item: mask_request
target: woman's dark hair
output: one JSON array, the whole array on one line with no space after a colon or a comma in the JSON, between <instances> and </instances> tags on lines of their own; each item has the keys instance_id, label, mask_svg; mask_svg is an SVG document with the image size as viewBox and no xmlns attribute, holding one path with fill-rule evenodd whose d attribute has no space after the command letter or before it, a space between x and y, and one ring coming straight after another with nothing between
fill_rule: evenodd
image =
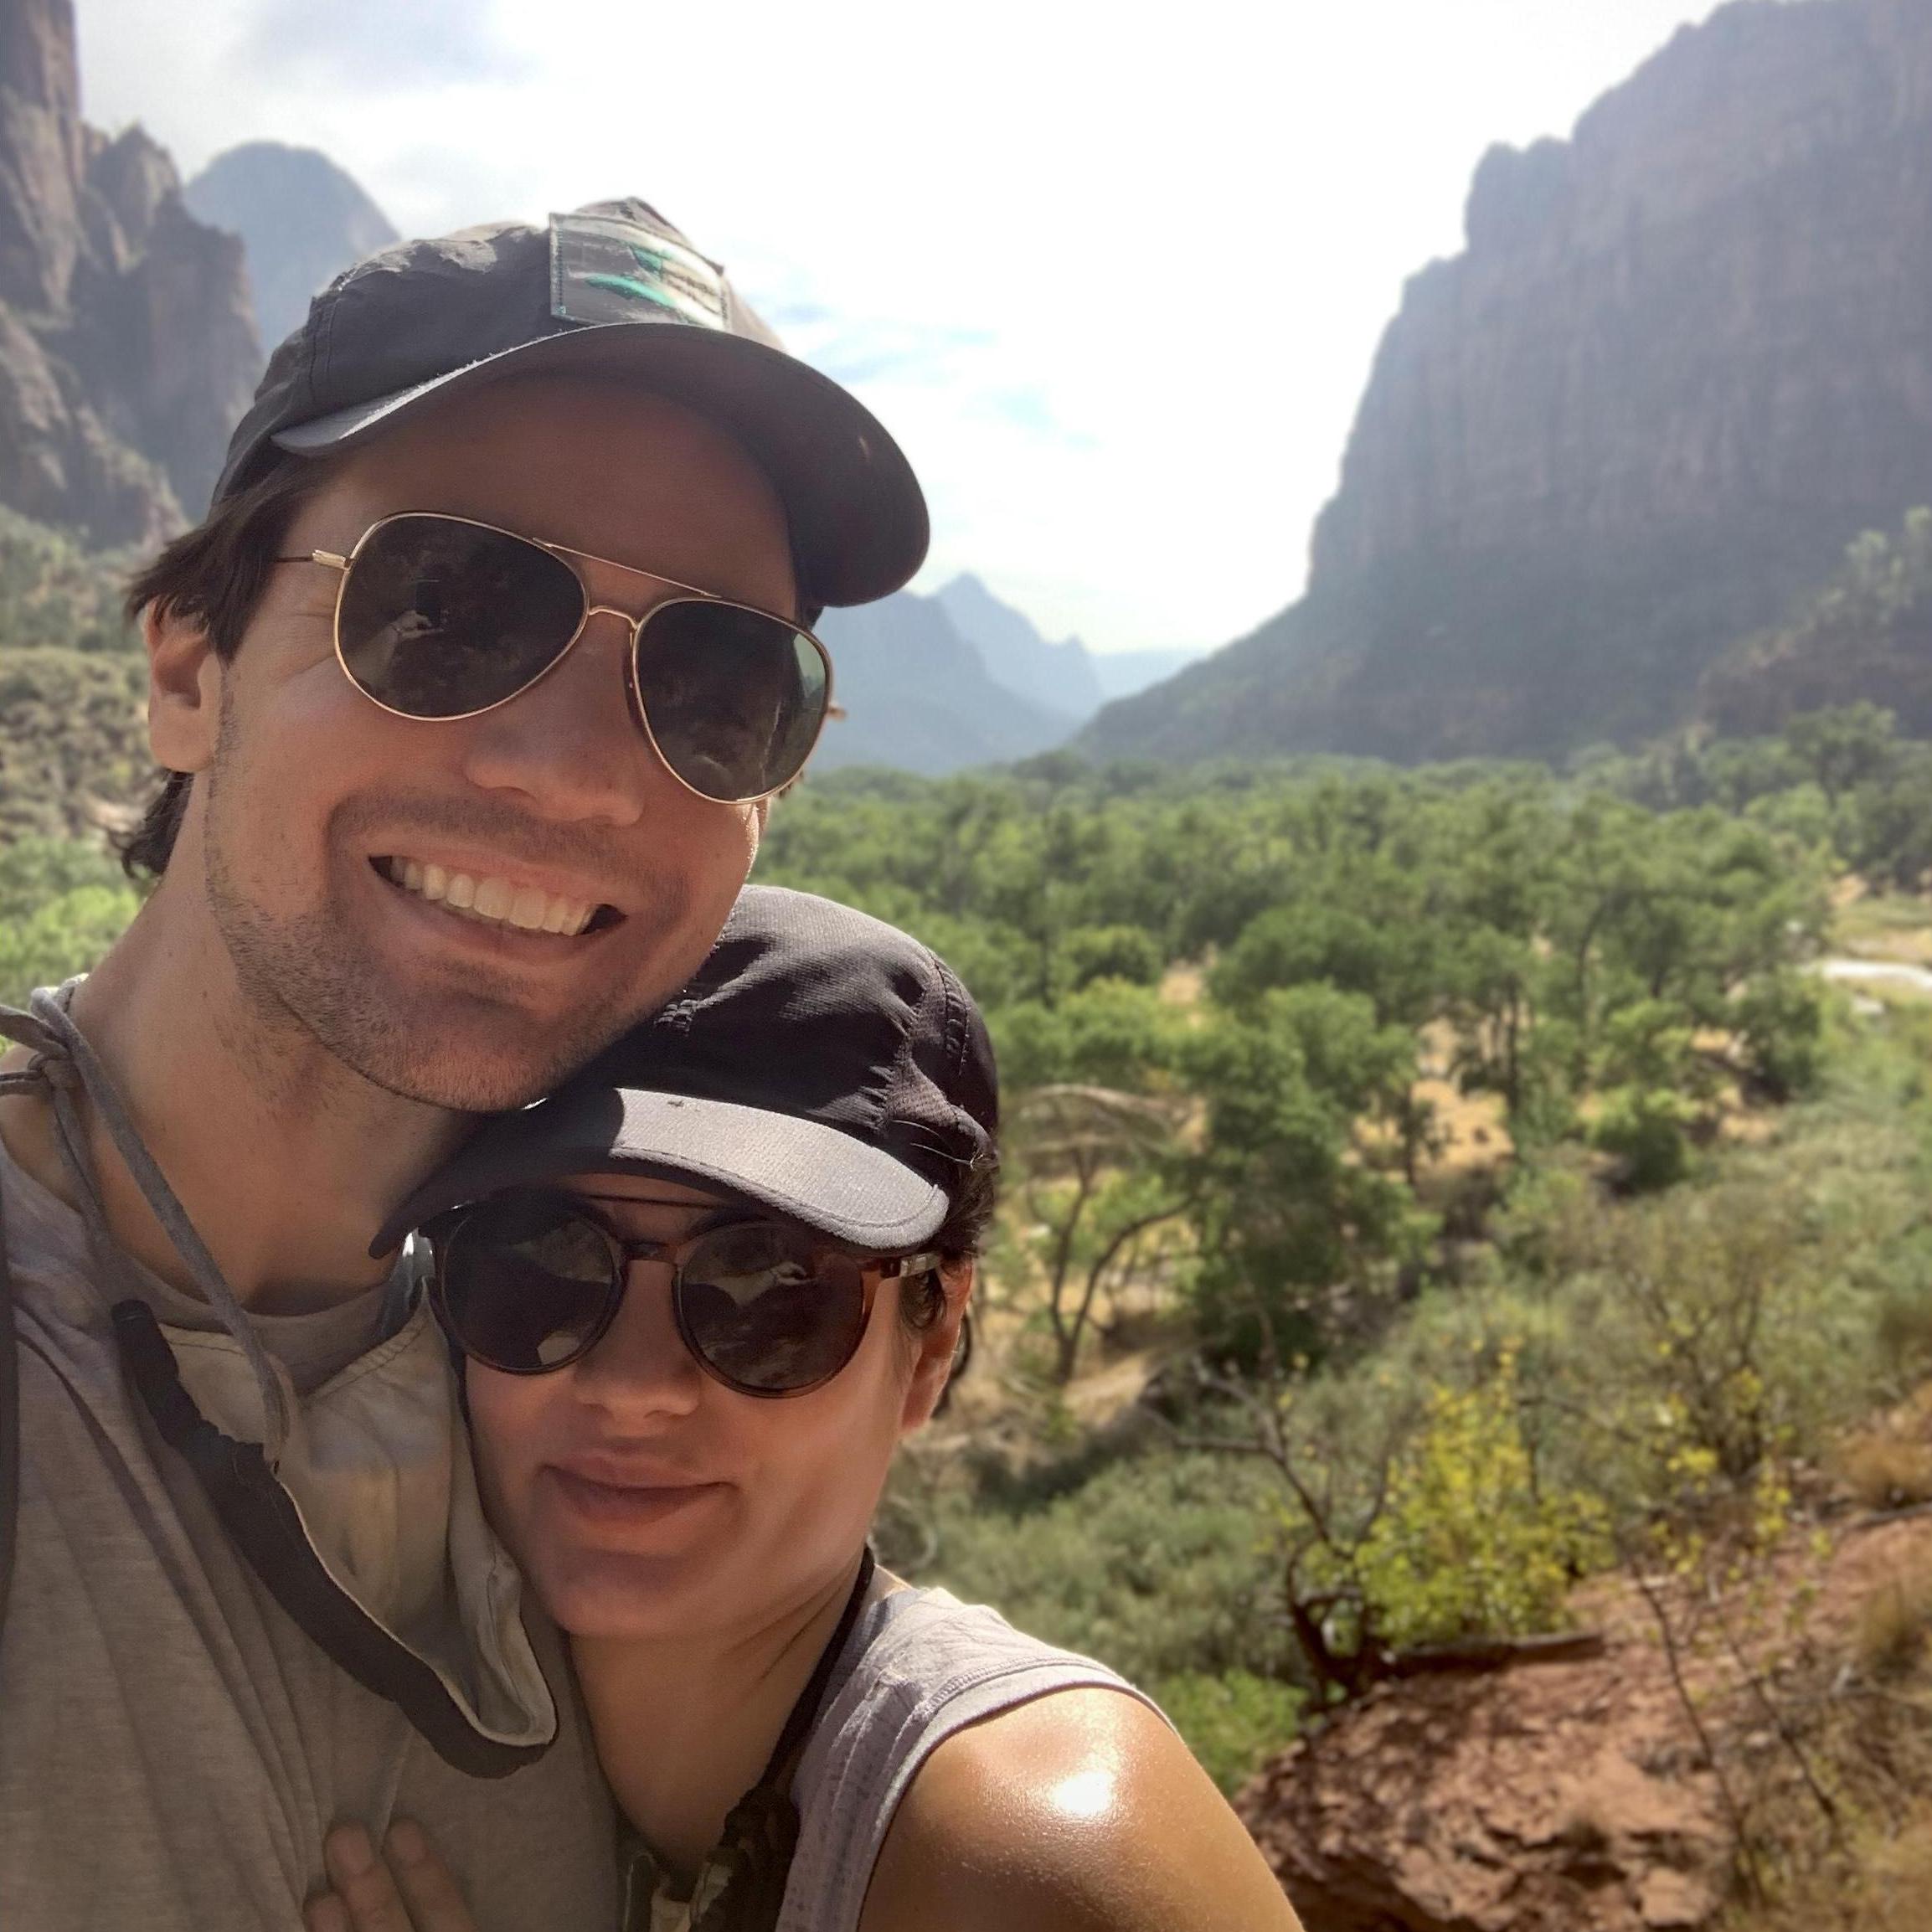
<instances>
[{"instance_id":1,"label":"woman's dark hair","mask_svg":"<svg viewBox=\"0 0 1932 1932\"><path fill-rule=\"evenodd\" d=\"M216 655L225 662L236 654L298 507L319 489L335 466L325 460L287 458L258 482L214 506L200 524L173 540L131 581L125 606L132 623L149 607L204 626ZM161 875L168 863L188 800L190 775L170 770L137 826L120 846L122 866L131 877Z\"/></svg>"},{"instance_id":2,"label":"woman's dark hair","mask_svg":"<svg viewBox=\"0 0 1932 1932\"><path fill-rule=\"evenodd\" d=\"M972 1164L941 1225L930 1244L947 1265L976 1259L981 1249L997 1206L999 1162L997 1150L990 1149ZM902 1286L899 1311L903 1330L915 1341L940 1319L945 1310L945 1291L936 1278L930 1275ZM970 1308L962 1321L961 1337L935 1413L945 1410L953 1386L971 1362L973 1342Z\"/></svg>"}]
</instances>

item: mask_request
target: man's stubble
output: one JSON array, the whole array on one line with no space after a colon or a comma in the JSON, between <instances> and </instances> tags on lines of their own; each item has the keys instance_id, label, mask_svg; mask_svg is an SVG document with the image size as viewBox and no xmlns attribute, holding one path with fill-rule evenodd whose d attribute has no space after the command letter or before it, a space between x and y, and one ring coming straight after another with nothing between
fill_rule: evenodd
<instances>
[{"instance_id":1,"label":"man's stubble","mask_svg":"<svg viewBox=\"0 0 1932 1932\"><path fill-rule=\"evenodd\" d=\"M403 987L363 945L332 869L325 866L324 899L313 908L291 914L272 913L247 888L232 859L230 835L250 786L231 706L224 693L216 756L209 770L204 840L208 901L253 1023L232 1044L255 1062L265 1092L285 1087L290 1032L308 1038L364 1082L405 1100L459 1112L487 1113L523 1105L547 1093L672 993L697 959L662 986L616 983L549 1022L534 1020L516 1003L513 985L481 968L448 974L436 987ZM396 795L350 796L332 810L322 848L328 853L353 848L358 828L402 823L485 838L526 858L585 858L595 837L579 828L544 826L497 805ZM677 932L688 925L690 889L683 879L661 874L637 882L644 891L628 915L662 932Z\"/></svg>"}]
</instances>

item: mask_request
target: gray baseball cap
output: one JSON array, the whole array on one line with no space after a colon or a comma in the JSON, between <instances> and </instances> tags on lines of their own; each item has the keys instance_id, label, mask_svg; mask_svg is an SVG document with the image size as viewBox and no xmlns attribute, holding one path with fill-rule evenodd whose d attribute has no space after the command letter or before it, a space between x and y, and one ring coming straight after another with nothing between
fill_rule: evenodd
<instances>
[{"instance_id":1,"label":"gray baseball cap","mask_svg":"<svg viewBox=\"0 0 1932 1932\"><path fill-rule=\"evenodd\" d=\"M394 245L358 262L313 299L306 322L275 350L250 408L236 429L213 497L216 503L259 479L282 451L313 456L359 444L433 396L458 394L513 373L550 369L631 379L718 422L744 444L771 479L787 514L802 601L811 606L868 602L903 586L923 562L930 533L925 499L905 456L873 415L837 384L789 353L713 262L644 201L626 198L552 216L546 228L505 222Z\"/></svg>"}]
</instances>

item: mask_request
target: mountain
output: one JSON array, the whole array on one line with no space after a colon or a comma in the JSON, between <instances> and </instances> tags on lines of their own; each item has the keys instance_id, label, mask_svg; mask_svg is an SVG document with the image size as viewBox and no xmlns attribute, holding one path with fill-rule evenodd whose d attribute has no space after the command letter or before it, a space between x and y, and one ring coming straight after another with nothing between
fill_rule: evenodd
<instances>
[{"instance_id":1,"label":"mountain","mask_svg":"<svg viewBox=\"0 0 1932 1932\"><path fill-rule=\"evenodd\" d=\"M80 120L71 0L9 0L0 13L0 502L38 519L77 528L98 544L157 540L204 505L232 425L247 404L262 363L236 238L199 224L184 206L173 162L138 126L111 139Z\"/></svg>"},{"instance_id":2,"label":"mountain","mask_svg":"<svg viewBox=\"0 0 1932 1932\"><path fill-rule=\"evenodd\" d=\"M226 151L209 162L183 190L188 209L201 220L242 237L257 317L265 343L276 344L301 324L312 296L350 264L399 239L381 209L351 177L318 151L256 141Z\"/></svg>"},{"instance_id":3,"label":"mountain","mask_svg":"<svg viewBox=\"0 0 1932 1932\"><path fill-rule=\"evenodd\" d=\"M997 598L976 576L964 573L942 587L935 595L961 635L975 646L994 679L1036 703L1084 722L1110 699L1130 695L1172 675L1202 654L1198 648L1157 648L1113 652L1090 652L1077 637L1049 644L1025 615Z\"/></svg>"},{"instance_id":4,"label":"mountain","mask_svg":"<svg viewBox=\"0 0 1932 1932\"><path fill-rule=\"evenodd\" d=\"M1746 638L1728 650L1703 676L1697 695L1697 722L1721 736L1765 735L1781 731L1795 715L1864 702L1890 712L1906 736L1932 737L1932 507L1909 512L1899 533L1864 533L1850 546L1837 573L1778 627Z\"/></svg>"},{"instance_id":5,"label":"mountain","mask_svg":"<svg viewBox=\"0 0 1932 1932\"><path fill-rule=\"evenodd\" d=\"M1200 648L1170 647L1090 653L1090 661L1104 698L1110 699L1130 696L1171 677L1205 654Z\"/></svg>"},{"instance_id":6,"label":"mountain","mask_svg":"<svg viewBox=\"0 0 1932 1932\"><path fill-rule=\"evenodd\" d=\"M1466 755L1556 755L1594 739L1634 740L1684 719L1702 674L1735 640L1782 621L1800 592L1827 579L1849 540L1932 500L1932 14L1925 0L1737 0L1673 41L1581 117L1570 140L1491 152L1475 173L1463 253L1413 276L1381 346L1348 442L1339 490L1316 527L1307 595L1249 637L1094 719L1081 741L1090 752L1188 757L1227 752L1348 751L1410 759Z\"/></svg>"},{"instance_id":7,"label":"mountain","mask_svg":"<svg viewBox=\"0 0 1932 1932\"><path fill-rule=\"evenodd\" d=\"M975 647L992 678L1037 704L1083 721L1100 708L1105 695L1090 654L1077 637L1049 644L1024 614L995 597L976 575L963 573L942 587L935 596L960 634Z\"/></svg>"},{"instance_id":8,"label":"mountain","mask_svg":"<svg viewBox=\"0 0 1932 1932\"><path fill-rule=\"evenodd\" d=\"M901 591L876 604L826 611L817 628L834 659L834 695L846 715L828 724L814 761L816 769L878 764L935 775L976 765L1016 760L1059 744L1079 722L1069 714L1051 710L997 683L938 599Z\"/></svg>"}]
</instances>

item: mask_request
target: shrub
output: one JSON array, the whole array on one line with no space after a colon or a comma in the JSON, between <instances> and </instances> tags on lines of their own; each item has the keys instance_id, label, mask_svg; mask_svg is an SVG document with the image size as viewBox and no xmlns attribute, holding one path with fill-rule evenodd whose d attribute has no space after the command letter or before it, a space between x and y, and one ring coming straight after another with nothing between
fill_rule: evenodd
<instances>
[{"instance_id":1,"label":"shrub","mask_svg":"<svg viewBox=\"0 0 1932 1932\"><path fill-rule=\"evenodd\" d=\"M1860 1502L1872 1510L1890 1509L1932 1501L1932 1445L1883 1433L1873 1433L1858 1437L1846 1446L1839 1459L1844 1477Z\"/></svg>"},{"instance_id":2,"label":"shrub","mask_svg":"<svg viewBox=\"0 0 1932 1932\"><path fill-rule=\"evenodd\" d=\"M1218 1787L1230 1796L1259 1770L1265 1759L1293 1740L1306 1698L1298 1687L1237 1669L1218 1676L1188 1672L1159 1680L1146 1687Z\"/></svg>"},{"instance_id":3,"label":"shrub","mask_svg":"<svg viewBox=\"0 0 1932 1932\"><path fill-rule=\"evenodd\" d=\"M1932 1632L1932 1569L1923 1566L1910 1573L1882 1580L1860 1606L1854 1650L1859 1667L1868 1677L1882 1679L1903 1676L1910 1671L1923 1654L1929 1632Z\"/></svg>"},{"instance_id":4,"label":"shrub","mask_svg":"<svg viewBox=\"0 0 1932 1932\"><path fill-rule=\"evenodd\" d=\"M1258 1471L1205 1456L1157 1452L1108 1464L1077 1489L1034 1508L1006 1509L956 1496L939 1507L937 1553L917 1581L943 1583L966 1600L991 1603L1028 1633L1103 1661L1142 1685L1189 1675L1280 1674L1291 1649L1276 1617L1278 1566L1268 1534L1270 1491Z\"/></svg>"},{"instance_id":5,"label":"shrub","mask_svg":"<svg viewBox=\"0 0 1932 1932\"><path fill-rule=\"evenodd\" d=\"M1497 1373L1481 1386L1465 1391L1439 1385L1430 1393L1424 1428L1392 1471L1388 1502L1356 1559L1366 1598L1380 1637L1397 1648L1471 1637L1524 1635L1555 1629L1564 1621L1564 1600L1575 1576L1609 1558L1602 1508L1579 1493L1538 1486L1517 1417L1515 1358L1506 1352Z\"/></svg>"},{"instance_id":6,"label":"shrub","mask_svg":"<svg viewBox=\"0 0 1932 1932\"><path fill-rule=\"evenodd\" d=\"M35 987L52 985L91 966L123 931L138 909L139 899L109 854L96 846L61 840L27 840L0 852L0 1002L21 1006Z\"/></svg>"}]
</instances>

